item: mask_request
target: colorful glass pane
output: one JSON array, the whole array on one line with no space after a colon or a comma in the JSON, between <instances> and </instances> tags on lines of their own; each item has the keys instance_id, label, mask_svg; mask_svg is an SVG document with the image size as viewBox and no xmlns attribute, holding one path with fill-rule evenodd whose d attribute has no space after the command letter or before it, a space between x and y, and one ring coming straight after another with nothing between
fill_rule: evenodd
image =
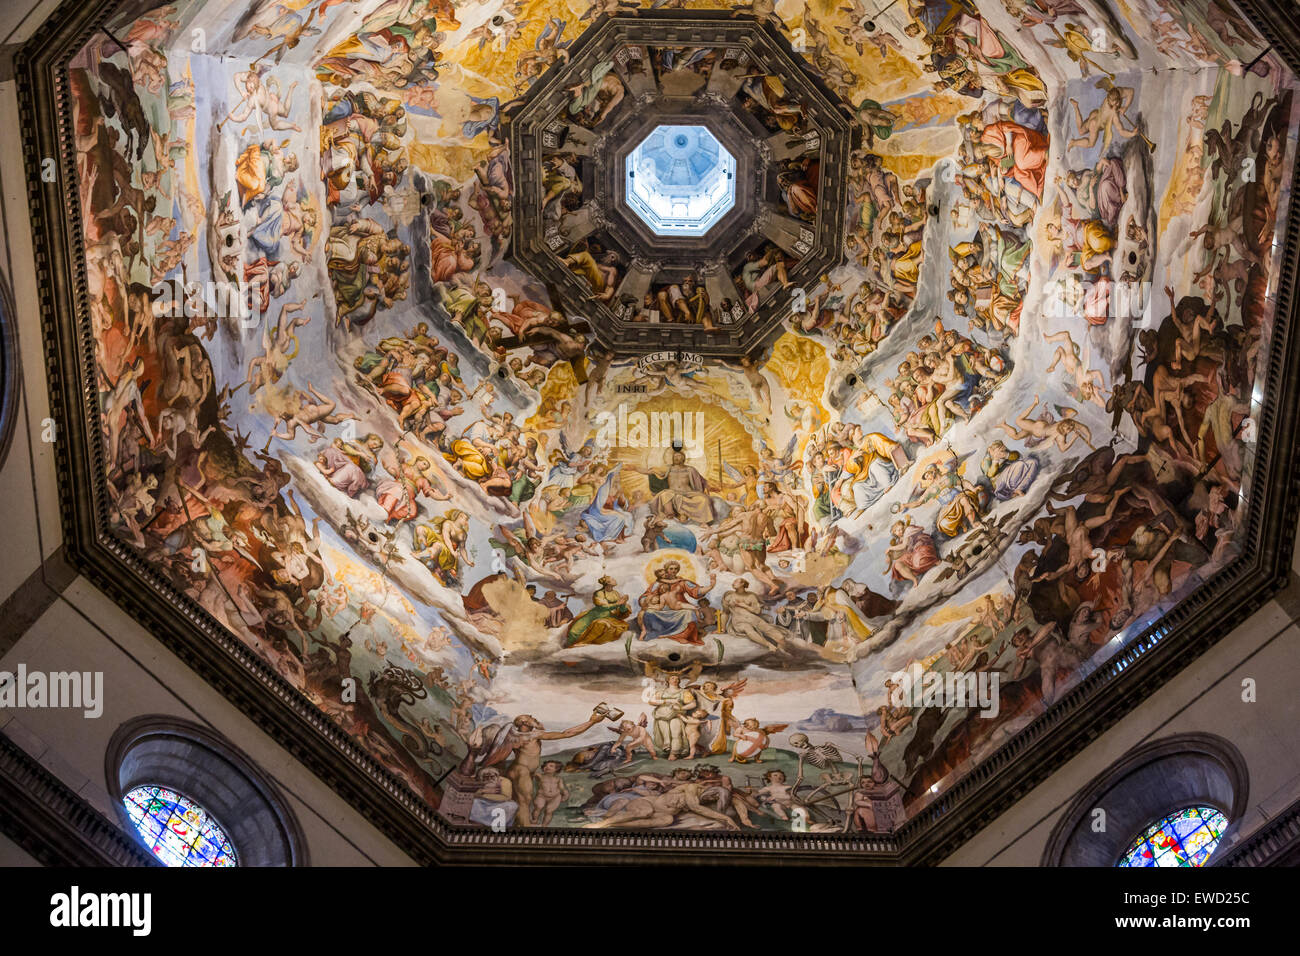
<instances>
[{"instance_id":1,"label":"colorful glass pane","mask_svg":"<svg viewBox=\"0 0 1300 956\"><path fill-rule=\"evenodd\" d=\"M1141 833L1115 865L1123 867L1201 867L1210 857L1227 825L1226 816L1210 807L1190 807L1154 822Z\"/></svg>"},{"instance_id":2,"label":"colorful glass pane","mask_svg":"<svg viewBox=\"0 0 1300 956\"><path fill-rule=\"evenodd\" d=\"M145 843L164 864L170 867L229 867L238 865L236 854L226 834L202 807L173 790L157 786L139 786L124 795L123 802L129 818Z\"/></svg>"}]
</instances>

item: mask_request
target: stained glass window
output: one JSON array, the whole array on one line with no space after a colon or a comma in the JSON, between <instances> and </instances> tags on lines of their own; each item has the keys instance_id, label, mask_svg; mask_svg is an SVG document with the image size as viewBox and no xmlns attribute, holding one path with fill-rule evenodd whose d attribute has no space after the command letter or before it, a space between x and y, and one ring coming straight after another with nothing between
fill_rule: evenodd
<instances>
[{"instance_id":1,"label":"stained glass window","mask_svg":"<svg viewBox=\"0 0 1300 956\"><path fill-rule=\"evenodd\" d=\"M159 786L139 786L124 795L123 802L129 817L146 844L163 863L170 867L231 867L237 865L236 854L226 834L202 807L175 791Z\"/></svg>"},{"instance_id":2,"label":"stained glass window","mask_svg":"<svg viewBox=\"0 0 1300 956\"><path fill-rule=\"evenodd\" d=\"M1125 867L1198 867L1204 865L1214 850L1229 822L1223 814L1209 807L1190 807L1161 819L1145 829L1123 855L1116 866Z\"/></svg>"}]
</instances>

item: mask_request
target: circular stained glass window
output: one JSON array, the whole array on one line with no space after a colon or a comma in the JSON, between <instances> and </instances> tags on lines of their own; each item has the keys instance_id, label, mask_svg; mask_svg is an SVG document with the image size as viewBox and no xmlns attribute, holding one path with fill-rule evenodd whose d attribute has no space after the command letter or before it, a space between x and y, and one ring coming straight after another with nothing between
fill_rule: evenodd
<instances>
[{"instance_id":1,"label":"circular stained glass window","mask_svg":"<svg viewBox=\"0 0 1300 956\"><path fill-rule=\"evenodd\" d=\"M237 865L236 854L225 832L202 807L173 790L158 786L138 786L122 797L128 816L147 846L167 867L232 867Z\"/></svg>"},{"instance_id":2,"label":"circular stained glass window","mask_svg":"<svg viewBox=\"0 0 1300 956\"><path fill-rule=\"evenodd\" d=\"M1191 807L1165 817L1146 828L1135 840L1116 865L1122 867L1198 867L1204 865L1214 851L1228 822L1224 814L1210 807Z\"/></svg>"}]
</instances>

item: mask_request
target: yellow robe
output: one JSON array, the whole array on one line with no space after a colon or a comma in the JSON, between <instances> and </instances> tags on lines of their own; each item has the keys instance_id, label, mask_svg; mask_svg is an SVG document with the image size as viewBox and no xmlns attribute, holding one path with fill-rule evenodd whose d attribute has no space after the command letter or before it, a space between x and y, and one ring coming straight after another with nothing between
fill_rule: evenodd
<instances>
[{"instance_id":1,"label":"yellow robe","mask_svg":"<svg viewBox=\"0 0 1300 956\"><path fill-rule=\"evenodd\" d=\"M477 481L491 474L493 469L487 459L469 440L462 438L454 441L450 452L444 453L444 458L451 463L460 462L462 474L466 477Z\"/></svg>"}]
</instances>

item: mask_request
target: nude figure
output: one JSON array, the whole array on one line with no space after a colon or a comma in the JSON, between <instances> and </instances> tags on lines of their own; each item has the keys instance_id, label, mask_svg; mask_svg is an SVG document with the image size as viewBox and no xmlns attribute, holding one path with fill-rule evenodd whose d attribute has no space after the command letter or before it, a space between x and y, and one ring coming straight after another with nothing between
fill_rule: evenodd
<instances>
[{"instance_id":1,"label":"nude figure","mask_svg":"<svg viewBox=\"0 0 1300 956\"><path fill-rule=\"evenodd\" d=\"M1080 136L1068 142L1068 148L1094 148L1099 137L1103 138L1104 146L1109 147L1113 135L1131 139L1138 131L1136 122L1130 127L1123 124L1134 97L1134 89L1127 87L1111 87L1100 105L1084 118L1077 100L1070 98L1078 123Z\"/></svg>"},{"instance_id":2,"label":"nude figure","mask_svg":"<svg viewBox=\"0 0 1300 956\"><path fill-rule=\"evenodd\" d=\"M530 715L521 715L515 718L510 727L510 734L507 742L513 751L513 758L504 775L512 781L519 803L518 826L533 826L532 809L534 794L534 776L539 767L543 741L565 739L580 735L602 720L604 715L594 712L587 721L563 731L546 731L540 721Z\"/></svg>"},{"instance_id":3,"label":"nude figure","mask_svg":"<svg viewBox=\"0 0 1300 956\"><path fill-rule=\"evenodd\" d=\"M702 788L699 783L685 782L664 793L630 800L618 811L600 821L587 824L587 828L608 828L619 827L642 828L667 828L675 822L679 814L690 812L722 824L729 830L740 830L740 825L729 817L702 805L700 799Z\"/></svg>"},{"instance_id":4,"label":"nude figure","mask_svg":"<svg viewBox=\"0 0 1300 956\"><path fill-rule=\"evenodd\" d=\"M1094 402L1104 409L1107 403L1101 396L1108 391L1105 387L1102 373L1096 369L1088 369L1080 358L1080 349L1072 340L1067 330L1044 337L1047 343L1062 343L1056 347L1052 363L1045 369L1049 373L1053 372L1059 364L1074 382L1080 396L1085 400Z\"/></svg>"},{"instance_id":5,"label":"nude figure","mask_svg":"<svg viewBox=\"0 0 1300 956\"><path fill-rule=\"evenodd\" d=\"M286 323L286 316L289 312L300 311L305 308L306 302L284 303L273 328L264 328L262 338L263 353L250 360L245 384L249 385L250 398L260 388L278 382L283 375L292 356L290 348L296 353L298 345L295 330L308 324L311 316L306 314L296 316ZM250 410L254 409L255 405L250 405Z\"/></svg>"},{"instance_id":6,"label":"nude figure","mask_svg":"<svg viewBox=\"0 0 1300 956\"><path fill-rule=\"evenodd\" d=\"M1079 580L1086 580L1093 572L1094 557L1100 558L1104 569L1105 556L1095 555L1091 534L1094 529L1102 527L1110 522L1121 499L1125 496L1126 492L1122 490L1113 496L1107 508L1103 513L1084 520L1079 519L1076 509L1072 505L1060 509L1048 501L1045 509L1058 520L1052 524L1053 530L1064 538L1068 546L1068 559L1058 570L1037 576L1034 580L1054 580L1072 571Z\"/></svg>"},{"instance_id":7,"label":"nude figure","mask_svg":"<svg viewBox=\"0 0 1300 956\"><path fill-rule=\"evenodd\" d=\"M280 131L289 130L301 133L301 127L288 121L291 98L297 83L291 83L282 100L279 94L278 82L272 77L263 82L260 70L253 69L234 75L235 86L244 90L240 103L227 114L217 125L218 133L227 122L241 123L252 117L254 109L266 117L266 121L272 130Z\"/></svg>"},{"instance_id":8,"label":"nude figure","mask_svg":"<svg viewBox=\"0 0 1300 956\"><path fill-rule=\"evenodd\" d=\"M535 824L541 826L549 826L555 812L569 798L569 791L561 775L563 765L560 761L549 760L544 762L533 776L533 782L536 789L532 804L532 813Z\"/></svg>"},{"instance_id":9,"label":"nude figure","mask_svg":"<svg viewBox=\"0 0 1300 956\"><path fill-rule=\"evenodd\" d=\"M1079 652L1073 647L1062 642L1056 630L1056 624L1052 622L1040 627L1037 632L1031 632L1029 628L1022 628L1012 637L1012 643L1016 650L1016 663L1009 675L1011 680L1018 680L1028 667L1031 660L1037 663L1040 675L1042 700L1045 705L1050 705L1054 699L1058 673L1067 673L1081 663Z\"/></svg>"},{"instance_id":10,"label":"nude figure","mask_svg":"<svg viewBox=\"0 0 1300 956\"><path fill-rule=\"evenodd\" d=\"M750 572L762 583L769 594L780 593L780 583L765 562L766 554L762 547L764 540L764 530L767 520L761 500L747 507L735 509L707 538L706 554L712 566L737 573Z\"/></svg>"},{"instance_id":11,"label":"nude figure","mask_svg":"<svg viewBox=\"0 0 1300 956\"><path fill-rule=\"evenodd\" d=\"M286 411L279 416L278 421L285 424L288 431L282 434L278 427L272 432L262 450L264 452L269 448L270 442L274 437L292 441L300 427L308 436L312 443L323 436L323 431L311 427L318 423L339 424L348 420L360 421L360 417L347 413L335 413L336 403L319 392L308 382L308 393L299 391L297 408L293 411ZM317 401L309 401L313 396Z\"/></svg>"},{"instance_id":12,"label":"nude figure","mask_svg":"<svg viewBox=\"0 0 1300 956\"><path fill-rule=\"evenodd\" d=\"M104 419L109 429L109 467L116 467L120 449L122 433L128 411L134 409L141 427L151 445L155 440L146 415L141 390L138 383L144 372L144 358L138 358L123 371L104 399L105 414Z\"/></svg>"},{"instance_id":13,"label":"nude figure","mask_svg":"<svg viewBox=\"0 0 1300 956\"><path fill-rule=\"evenodd\" d=\"M1029 417L1042 400L1036 394L1034 403L1015 420L1015 427L1004 422L997 424L1013 438L1020 441L1030 437L1040 440L1054 439L1057 447L1061 452L1068 451L1079 439L1093 449L1090 429L1076 420L1077 411L1069 408L1061 408L1062 420L1055 421L1046 411L1044 417L1037 419Z\"/></svg>"},{"instance_id":14,"label":"nude figure","mask_svg":"<svg viewBox=\"0 0 1300 956\"><path fill-rule=\"evenodd\" d=\"M1186 390L1193 384L1210 382L1212 376L1208 374L1194 375L1196 374L1176 375L1167 366L1160 365L1154 371L1152 377L1152 389L1153 411L1168 424L1164 408L1166 404L1173 407L1177 424L1185 448L1189 448L1193 445L1187 430L1182 410L1190 401Z\"/></svg>"},{"instance_id":15,"label":"nude figure","mask_svg":"<svg viewBox=\"0 0 1300 956\"><path fill-rule=\"evenodd\" d=\"M770 386L757 362L748 356L743 356L740 362L746 380L753 392L755 402L763 408L766 414L770 417L772 409Z\"/></svg>"}]
</instances>

